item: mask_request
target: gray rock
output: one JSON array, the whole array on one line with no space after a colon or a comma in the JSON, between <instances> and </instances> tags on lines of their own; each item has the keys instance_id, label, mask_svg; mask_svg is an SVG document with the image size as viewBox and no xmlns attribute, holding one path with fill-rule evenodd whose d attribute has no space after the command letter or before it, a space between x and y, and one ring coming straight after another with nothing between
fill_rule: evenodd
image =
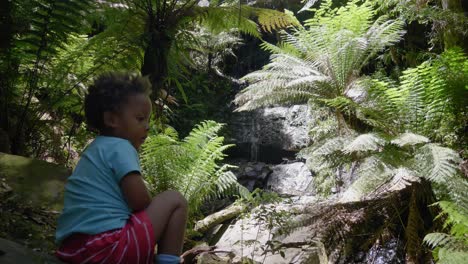
<instances>
[{"instance_id":1,"label":"gray rock","mask_svg":"<svg viewBox=\"0 0 468 264\"><path fill-rule=\"evenodd\" d=\"M278 193L278 194L286 196L293 196L298 195L311 194L312 192L309 187L312 181L312 175L310 171L307 167L304 162L297 162L293 163L276 165L271 167L273 171L269 177L267 184L267 188Z\"/></svg>"},{"instance_id":2,"label":"gray rock","mask_svg":"<svg viewBox=\"0 0 468 264\"><path fill-rule=\"evenodd\" d=\"M39 160L31 159L19 156L0 153L0 178L5 178L5 183L13 189L13 192L26 202L29 202L35 206L39 207L44 206L50 209L57 210L61 210L63 206L63 198L64 186L67 178L71 173L71 171L61 166L43 161Z\"/></svg>"},{"instance_id":3,"label":"gray rock","mask_svg":"<svg viewBox=\"0 0 468 264\"><path fill-rule=\"evenodd\" d=\"M250 178L257 178L259 173L251 167L246 167L244 173L245 171L245 175Z\"/></svg>"},{"instance_id":4,"label":"gray rock","mask_svg":"<svg viewBox=\"0 0 468 264\"><path fill-rule=\"evenodd\" d=\"M311 200L303 199L296 197L294 204L285 201L281 203L267 205L262 208L258 208L249 216L236 222L229 227L216 245L220 251L229 251L234 253L233 263L238 263L243 258L249 258L259 263L270 263L274 264L289 263L327 263L327 258L323 244L319 241L312 241L312 233L306 227L293 232L279 242L285 248L274 250L268 246L270 242L274 240L272 235L276 232L278 223L275 223L274 228L268 228L267 222L262 218L269 214L282 214L286 212L302 211ZM290 219L287 215L284 220Z\"/></svg>"},{"instance_id":5,"label":"gray rock","mask_svg":"<svg viewBox=\"0 0 468 264\"><path fill-rule=\"evenodd\" d=\"M261 173L258 178L258 179L263 181L271 172L271 169L267 167L264 167Z\"/></svg>"},{"instance_id":6,"label":"gray rock","mask_svg":"<svg viewBox=\"0 0 468 264\"><path fill-rule=\"evenodd\" d=\"M258 171L262 171L266 165L266 164L262 162L257 162L259 163L255 163L254 166L255 170Z\"/></svg>"},{"instance_id":7,"label":"gray rock","mask_svg":"<svg viewBox=\"0 0 468 264\"><path fill-rule=\"evenodd\" d=\"M14 242L0 238L0 263L5 264L19 264L17 263L26 264L47 263L54 264L58 264L62 263L57 259L51 256L42 255L24 247Z\"/></svg>"},{"instance_id":8,"label":"gray rock","mask_svg":"<svg viewBox=\"0 0 468 264\"><path fill-rule=\"evenodd\" d=\"M234 253L233 263L237 263L243 258L249 258L261 263L337 263L341 264L358 263L369 263L373 261L377 263L404 263L404 242L399 239L399 232L389 231L390 240L385 241L373 240L375 233L389 226L397 226L408 219L394 218L395 208L401 208L408 204L411 197L412 190L431 188L427 183L413 182L404 187L390 190L382 186L388 192L382 192L363 197L365 200L350 202L341 202L338 197L323 202L312 196L293 197L280 203L264 205L256 208L250 214L230 225L216 245L222 251L228 251ZM298 225L283 236L279 232L281 226L287 226L294 223Z\"/></svg>"},{"instance_id":9,"label":"gray rock","mask_svg":"<svg viewBox=\"0 0 468 264\"><path fill-rule=\"evenodd\" d=\"M265 184L265 180L271 172L269 165L262 162L251 162L244 160L237 160L231 163L239 168L233 171L237 178L240 183L252 191L255 188L259 188L263 189Z\"/></svg>"}]
</instances>

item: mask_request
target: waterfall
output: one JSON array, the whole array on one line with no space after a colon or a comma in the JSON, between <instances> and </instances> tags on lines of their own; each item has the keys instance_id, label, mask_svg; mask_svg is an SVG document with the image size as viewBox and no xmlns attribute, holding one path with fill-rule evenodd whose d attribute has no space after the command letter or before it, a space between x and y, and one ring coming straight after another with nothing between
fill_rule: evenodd
<instances>
[{"instance_id":1,"label":"waterfall","mask_svg":"<svg viewBox=\"0 0 468 264\"><path fill-rule=\"evenodd\" d=\"M259 141L258 135L259 129L257 129L258 123L258 122L254 121L257 119L255 118L251 118L251 136L249 142L250 140L250 158L249 156L250 161L257 161L258 159L258 139Z\"/></svg>"}]
</instances>

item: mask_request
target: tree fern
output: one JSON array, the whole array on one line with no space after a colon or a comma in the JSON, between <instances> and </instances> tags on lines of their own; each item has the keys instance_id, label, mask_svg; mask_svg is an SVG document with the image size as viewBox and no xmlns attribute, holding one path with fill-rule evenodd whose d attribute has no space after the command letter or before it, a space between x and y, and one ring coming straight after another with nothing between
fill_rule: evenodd
<instances>
[{"instance_id":1,"label":"tree fern","mask_svg":"<svg viewBox=\"0 0 468 264\"><path fill-rule=\"evenodd\" d=\"M421 231L424 227L424 223L421 217L419 210L419 206L417 204L416 191L417 190L413 189L411 195L408 211L408 219L406 224L405 233L406 238L407 242L406 247L407 256L407 260L414 263L418 260L421 253Z\"/></svg>"},{"instance_id":2,"label":"tree fern","mask_svg":"<svg viewBox=\"0 0 468 264\"><path fill-rule=\"evenodd\" d=\"M357 1L350 1L345 7L334 9L331 1L324 1L319 9L315 10L315 17L306 21L303 27L299 27L291 33L282 33L280 45L263 44L263 48L273 53L270 62L262 70L248 74L243 78L249 82L249 86L236 96L235 102L239 105L239 111L274 105L312 101L320 105L325 105L335 112L338 125L343 124L345 114L359 118L371 126L371 133L357 135L350 129L351 133L336 132L319 139L301 153L320 175L321 169L333 178L344 167L359 163L358 178L343 195L353 200L365 199L365 193L398 190L424 178L436 183L448 186L453 181L457 181L459 155L453 150L431 142L443 142L451 146L457 145L464 147L466 139L460 129L466 127L466 90L466 56L459 50L450 51L437 58L405 72L398 82L386 79L374 80L362 77L359 72L367 62L386 47L397 42L403 33L402 22L389 20L382 16L373 22L374 11L370 4L357 5ZM413 260L418 257L422 233L417 199L412 197L407 225L408 252ZM350 91L358 89L365 90L365 99L352 98ZM466 193L466 185L448 187L452 190L458 188ZM452 249L440 248L441 257ZM457 205L463 204L462 195L457 195Z\"/></svg>"},{"instance_id":3,"label":"tree fern","mask_svg":"<svg viewBox=\"0 0 468 264\"><path fill-rule=\"evenodd\" d=\"M219 137L218 134L223 125L212 121L205 121L195 127L187 137L181 141L178 140L176 132L172 129L168 128L161 134L150 136L143 147L141 159L145 177L153 193L158 193L168 189L177 189L186 197L189 202L192 220L197 214L200 205L208 199L235 194L246 195L246 189L238 184L235 175L229 170L235 167L226 164L222 165L217 164L222 160L225 155L223 152L233 145L223 145L223 137Z\"/></svg>"},{"instance_id":4,"label":"tree fern","mask_svg":"<svg viewBox=\"0 0 468 264\"><path fill-rule=\"evenodd\" d=\"M348 155L365 151L363 156L353 156L361 159L366 156L358 171L359 178L349 187L342 197L342 201L355 201L365 198L365 194L372 192L379 195L379 192L399 190L422 178L447 186L450 191L451 200L435 203L443 210L440 216L445 218L445 228L450 229L450 234L434 233L427 235L424 240L430 247L438 247L438 257L441 263L455 263L461 256L465 256L468 249L468 242L466 235L468 228L468 201L466 194L468 183L457 175L460 157L454 150L432 143L425 137L410 133L405 133L389 140L377 137L373 134L364 134L357 137L340 150L334 150ZM407 237L407 251L410 260L416 260L420 253L420 238L422 238L421 221L418 207L414 204L417 199L413 197L415 193L414 191L410 202L408 220L405 233ZM414 153L406 159L389 159L383 157L390 156L404 156L405 152Z\"/></svg>"},{"instance_id":5,"label":"tree fern","mask_svg":"<svg viewBox=\"0 0 468 264\"><path fill-rule=\"evenodd\" d=\"M281 36L282 43L275 48L270 44L264 44L264 48L272 52L271 61L261 70L248 74L243 78L249 82L249 86L236 96L235 102L239 105L239 111L279 104L297 103L319 98L327 103L340 114L339 108L346 102L335 98L341 97L348 97L348 91L357 85L356 81L360 76L360 69L383 48L398 41L403 33L401 21L387 21L383 18L372 23L373 10L368 4L358 6L353 0L344 7L337 9L330 9L331 1L325 1L317 11L315 17L305 22L305 27L298 27L290 34L284 32Z\"/></svg>"}]
</instances>

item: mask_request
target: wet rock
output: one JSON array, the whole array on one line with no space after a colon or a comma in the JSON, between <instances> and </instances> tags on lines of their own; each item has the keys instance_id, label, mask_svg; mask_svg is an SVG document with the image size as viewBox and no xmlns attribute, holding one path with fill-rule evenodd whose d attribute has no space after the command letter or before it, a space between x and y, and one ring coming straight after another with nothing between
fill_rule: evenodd
<instances>
[{"instance_id":1,"label":"wet rock","mask_svg":"<svg viewBox=\"0 0 468 264\"><path fill-rule=\"evenodd\" d=\"M268 176L271 172L270 165L262 162L255 162L244 160L236 160L229 163L235 165L239 168L233 171L237 178L239 182L244 186L251 191L257 188L264 189L265 185L265 181Z\"/></svg>"},{"instance_id":2,"label":"wet rock","mask_svg":"<svg viewBox=\"0 0 468 264\"><path fill-rule=\"evenodd\" d=\"M379 243L375 243L373 247L369 250L363 263L386 264L390 263L397 264L404 263L404 242L398 239L394 238L388 241L382 245Z\"/></svg>"},{"instance_id":3,"label":"wet rock","mask_svg":"<svg viewBox=\"0 0 468 264\"><path fill-rule=\"evenodd\" d=\"M319 241L306 240L309 238L307 230L302 229L280 241L273 237L279 226L284 224L291 215L288 213L295 212L300 212L309 202L317 201L315 197L305 196L303 197L295 197L276 204L271 204L255 210L248 216L231 225L222 236L216 246L221 250L231 250L234 254L233 263L240 263L242 258L247 258L251 259L256 263L327 263L327 258L323 244ZM274 226L267 226L269 221L274 221ZM267 217L273 217L268 220ZM276 221L281 218L282 220Z\"/></svg>"}]
</instances>

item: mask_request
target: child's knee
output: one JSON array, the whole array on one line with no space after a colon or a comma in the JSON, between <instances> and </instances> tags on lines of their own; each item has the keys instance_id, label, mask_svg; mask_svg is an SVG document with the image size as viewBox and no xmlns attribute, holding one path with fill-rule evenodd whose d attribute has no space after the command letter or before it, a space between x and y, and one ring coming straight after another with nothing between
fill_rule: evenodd
<instances>
[{"instance_id":1,"label":"child's knee","mask_svg":"<svg viewBox=\"0 0 468 264\"><path fill-rule=\"evenodd\" d=\"M163 193L168 196L168 200L172 203L174 203L177 207L181 208L185 208L184 209L188 207L188 203L186 199L180 192L173 190L169 190Z\"/></svg>"}]
</instances>

